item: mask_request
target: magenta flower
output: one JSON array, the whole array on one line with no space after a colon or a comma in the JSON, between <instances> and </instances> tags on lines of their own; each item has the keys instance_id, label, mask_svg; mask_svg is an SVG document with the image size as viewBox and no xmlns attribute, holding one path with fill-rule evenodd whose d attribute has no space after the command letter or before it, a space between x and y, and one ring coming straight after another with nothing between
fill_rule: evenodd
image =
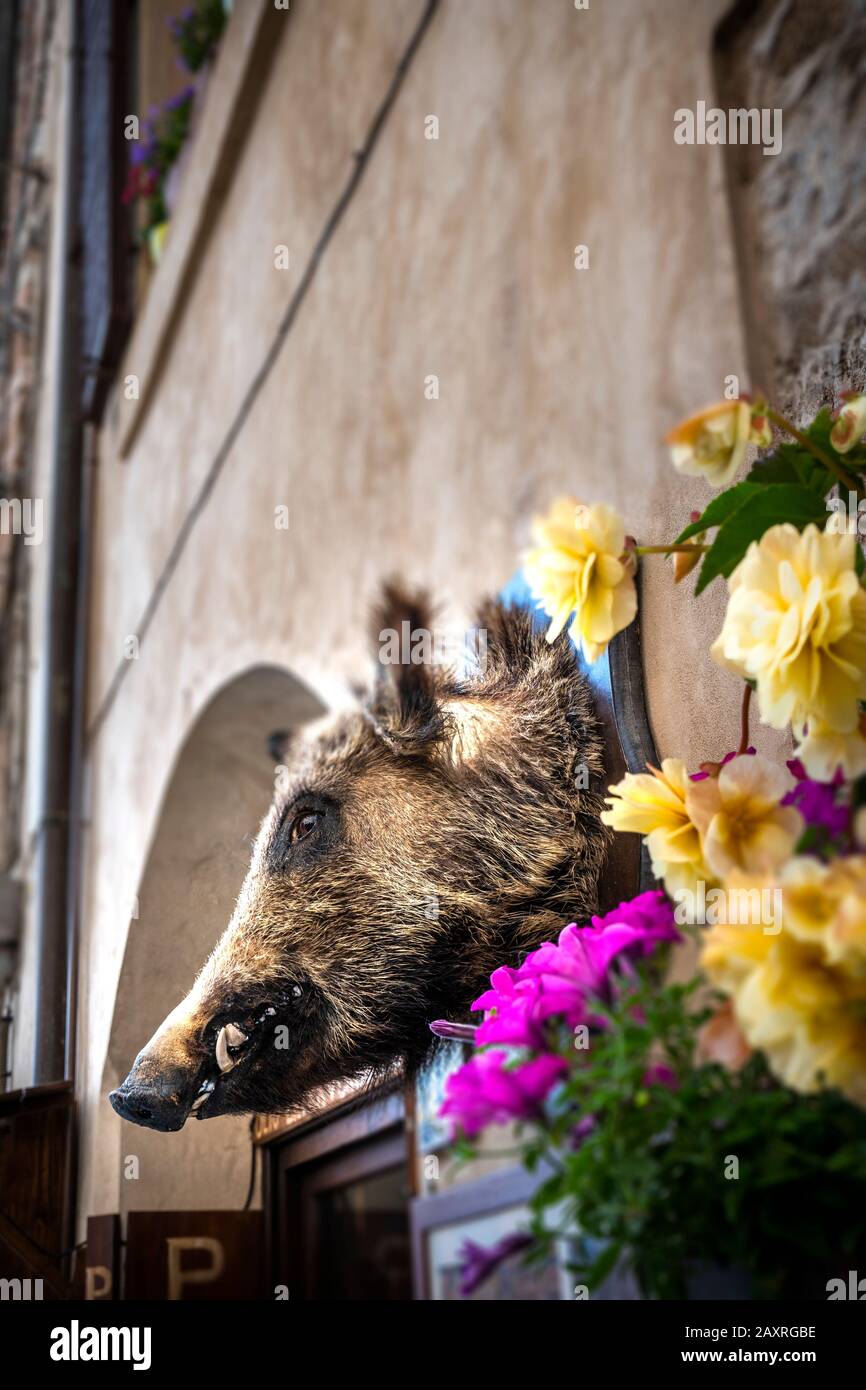
<instances>
[{"instance_id":1,"label":"magenta flower","mask_svg":"<svg viewBox=\"0 0 866 1390\"><path fill-rule=\"evenodd\" d=\"M617 956L647 956L662 941L680 939L673 925L673 908L660 890L652 890L624 903L602 917L593 917L591 926L579 927L573 923L563 929L557 944L546 943L528 955L519 969L500 967L491 977L491 988L474 1001L473 1008L486 1010L487 1016L476 1034L476 1044L505 1043L541 1050L544 1046L544 1024L550 1017L563 1017L570 1027L597 1022L588 1003L591 998L607 998L609 969Z\"/></svg>"},{"instance_id":2,"label":"magenta flower","mask_svg":"<svg viewBox=\"0 0 866 1390\"><path fill-rule=\"evenodd\" d=\"M516 1046L525 1046L539 1051L544 1049L544 1020L547 1016L542 1001L543 988L539 979L532 977L521 978L518 971L501 966L491 977L491 988L474 1002L472 1008L488 1011L484 1021L476 1031L476 1044L505 1043Z\"/></svg>"},{"instance_id":3,"label":"magenta flower","mask_svg":"<svg viewBox=\"0 0 866 1390\"><path fill-rule=\"evenodd\" d=\"M531 1010L535 1018L543 1020L555 1015L562 1016L571 1027L588 1021L587 1000L592 997L607 998L608 974L613 961L622 954L648 956L661 941L680 939L673 925L673 909L662 891L652 890L620 905L602 917L593 917L591 926L583 927L571 924L562 930L557 944L546 943L529 954L517 971L499 970L490 978L494 988L475 1001L474 1008L496 1009L501 1011ZM479 1042L486 1041L481 1032L487 1027L486 1021L479 1031Z\"/></svg>"},{"instance_id":4,"label":"magenta flower","mask_svg":"<svg viewBox=\"0 0 866 1390\"><path fill-rule=\"evenodd\" d=\"M503 1124L513 1120L539 1117L545 1098L567 1069L567 1062L561 1057L544 1055L512 1068L504 1068L509 1056L504 1052L491 1050L476 1055L446 1081L446 1098L441 1108L440 1115L451 1117L454 1129L461 1128L470 1138L490 1124Z\"/></svg>"},{"instance_id":5,"label":"magenta flower","mask_svg":"<svg viewBox=\"0 0 866 1390\"><path fill-rule=\"evenodd\" d=\"M626 902L620 904L602 917L596 916L592 918L593 929L606 932L614 928L626 928L631 934L631 943L621 938L616 951L609 951L609 957L620 950L627 950L629 954L645 957L651 954L659 943L681 939L674 925L673 908L662 890L649 890Z\"/></svg>"},{"instance_id":6,"label":"magenta flower","mask_svg":"<svg viewBox=\"0 0 866 1390\"><path fill-rule=\"evenodd\" d=\"M467 1239L457 1253L461 1264L461 1279L460 1292L462 1297L468 1297L483 1284L503 1261L534 1243L529 1233L514 1233L502 1238L492 1246L485 1248Z\"/></svg>"},{"instance_id":7,"label":"magenta flower","mask_svg":"<svg viewBox=\"0 0 866 1390\"><path fill-rule=\"evenodd\" d=\"M836 799L839 788L844 784L844 775L838 770L832 782L818 782L807 777L805 770L799 759L787 761L787 767L797 780L797 784L782 800L782 805L793 805L799 810L807 825L824 829L833 840L845 837L848 832L849 810L845 804L837 805Z\"/></svg>"}]
</instances>

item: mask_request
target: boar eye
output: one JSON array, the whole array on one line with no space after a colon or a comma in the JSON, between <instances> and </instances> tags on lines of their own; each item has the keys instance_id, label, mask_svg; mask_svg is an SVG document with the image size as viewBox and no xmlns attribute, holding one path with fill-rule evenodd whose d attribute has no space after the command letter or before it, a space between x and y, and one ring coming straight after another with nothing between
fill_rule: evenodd
<instances>
[{"instance_id":1,"label":"boar eye","mask_svg":"<svg viewBox=\"0 0 866 1390\"><path fill-rule=\"evenodd\" d=\"M289 833L289 844L294 845L309 836L322 818L321 813L308 811L296 815L291 825Z\"/></svg>"}]
</instances>

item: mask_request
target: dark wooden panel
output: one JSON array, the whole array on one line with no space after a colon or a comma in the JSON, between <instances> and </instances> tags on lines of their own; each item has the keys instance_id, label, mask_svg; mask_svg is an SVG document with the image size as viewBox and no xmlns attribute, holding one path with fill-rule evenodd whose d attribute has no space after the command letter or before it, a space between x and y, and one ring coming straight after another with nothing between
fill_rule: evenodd
<instances>
[{"instance_id":1,"label":"dark wooden panel","mask_svg":"<svg viewBox=\"0 0 866 1390\"><path fill-rule=\"evenodd\" d=\"M0 1095L0 1277L21 1277L22 1265L30 1275L46 1280L45 1296L66 1297L68 1292L64 1256L64 1230L73 1116L71 1089L67 1082L50 1086Z\"/></svg>"},{"instance_id":2,"label":"dark wooden panel","mask_svg":"<svg viewBox=\"0 0 866 1390\"><path fill-rule=\"evenodd\" d=\"M86 1256L82 1263L83 1275L83 1288L80 1296L93 1301L111 1301L120 1298L120 1256L121 1244L120 1221L118 1214L88 1216L87 1225Z\"/></svg>"},{"instance_id":3,"label":"dark wooden panel","mask_svg":"<svg viewBox=\"0 0 866 1390\"><path fill-rule=\"evenodd\" d=\"M127 1234L124 1296L126 1300L166 1300L173 1298L183 1301L224 1300L253 1300L262 1297L262 1277L263 1221L261 1211L169 1212L129 1212L127 1220ZM223 1265L216 1277L210 1277L218 1261ZM177 1274L172 1288L172 1268ZM196 1273L202 1277L203 1282L195 1282Z\"/></svg>"},{"instance_id":4,"label":"dark wooden panel","mask_svg":"<svg viewBox=\"0 0 866 1390\"><path fill-rule=\"evenodd\" d=\"M362 1297L397 1300L410 1297L408 1204L409 1177L405 1131L399 1122L383 1130L371 1124L369 1136L356 1142L340 1143L339 1122L329 1122L322 1128L331 1130L336 1143L324 1143L314 1155L307 1144L299 1154L303 1141L287 1141L274 1147L272 1178L275 1198L274 1223L274 1287L286 1286L293 1301ZM389 1179L399 1185L399 1198L376 1213L363 1202L350 1215L344 1204L353 1187L369 1180ZM327 1213L337 1211L343 1205L342 1218L350 1224L342 1234L334 1230ZM363 1237L357 1229L351 1234L355 1221L365 1222ZM355 1250L354 1262L348 1246ZM397 1249L403 1257L394 1259ZM359 1251L364 1252L359 1266Z\"/></svg>"},{"instance_id":5,"label":"dark wooden panel","mask_svg":"<svg viewBox=\"0 0 866 1390\"><path fill-rule=\"evenodd\" d=\"M304 1163L374 1135L402 1121L404 1113L404 1096L402 1090L385 1096L368 1097L364 1103L357 1103L347 1112L328 1117L323 1121L321 1116L302 1134L286 1142L280 1151L290 1156L289 1161L295 1164Z\"/></svg>"}]
</instances>

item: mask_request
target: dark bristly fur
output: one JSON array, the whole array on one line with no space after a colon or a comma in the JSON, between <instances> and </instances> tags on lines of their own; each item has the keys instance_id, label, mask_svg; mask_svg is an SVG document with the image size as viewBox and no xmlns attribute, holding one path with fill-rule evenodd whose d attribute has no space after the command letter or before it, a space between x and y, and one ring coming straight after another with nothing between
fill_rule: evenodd
<instances>
[{"instance_id":1,"label":"dark bristly fur","mask_svg":"<svg viewBox=\"0 0 866 1390\"><path fill-rule=\"evenodd\" d=\"M411 1071L429 1052L429 1022L438 1017L463 1018L494 968L519 959L570 921L586 922L595 908L597 881L607 837L598 817L602 806L602 748L587 690L566 635L549 645L527 611L489 601L476 618L487 639L487 669L475 679L458 680L438 667L415 664L380 666L378 683L365 708L299 732L288 745L290 785L265 819L233 920L191 992L140 1056L129 1079L165 1089L164 1075L187 1077L194 1094L209 1069L216 1030L229 1019L251 1032L256 1046L217 1082L201 1117L232 1111L282 1111L302 1104L317 1086L371 1071L379 1075L401 1060ZM432 628L427 600L389 584L374 620L375 637L408 619L413 630ZM308 839L293 845L291 827L298 815L310 810L320 817ZM288 1047L273 1046L279 1024L287 1028ZM255 1021L267 1006L274 1010L263 1027Z\"/></svg>"}]
</instances>

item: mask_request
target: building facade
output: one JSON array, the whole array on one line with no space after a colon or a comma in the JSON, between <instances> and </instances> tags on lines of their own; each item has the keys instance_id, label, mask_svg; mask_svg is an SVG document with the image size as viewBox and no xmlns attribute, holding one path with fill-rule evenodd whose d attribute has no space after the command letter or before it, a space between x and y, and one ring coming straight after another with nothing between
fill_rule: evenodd
<instances>
[{"instance_id":1,"label":"building facade","mask_svg":"<svg viewBox=\"0 0 866 1390\"><path fill-rule=\"evenodd\" d=\"M558 0L291 0L235 0L196 104L161 259L153 266L117 232L119 211L98 223L101 189L117 200L116 148L127 122L183 84L171 51L168 0L117 6L107 37L74 0L14 6L4 203L3 492L46 501L45 544L3 535L3 955L9 1034L5 1113L20 1130L29 1088L68 1081L69 1124L49 1141L77 1155L45 1212L22 1196L2 1234L26 1264L29 1239L52 1254L87 1240L89 1217L147 1212L241 1211L248 1199L249 1121L225 1117L166 1136L122 1124L105 1098L190 981L228 919L274 779L266 736L343 703L369 671L368 614L383 578L396 572L431 589L448 624L465 628L479 595L499 589L516 567L533 515L563 492L616 505L641 543L662 543L706 500L703 487L673 474L662 437L693 406L720 396L730 378L771 391L797 414L864 378L864 19L857 3L703 0L574 5ZM725 674L701 658L720 624L724 594L709 592L697 606L661 560L644 565L642 608L647 697L657 747L697 762L736 746L738 715ZM45 794L46 729L62 678L76 750L64 783L71 810L64 940L73 965L49 955L39 847L56 808ZM675 112L699 103L782 111L781 150L675 142ZM75 617L79 673L51 643L52 564L82 578ZM68 417L63 341L69 305L77 305L77 427L59 449L56 420ZM100 146L80 71L98 59L112 138ZM57 1075L39 1018L63 998L71 1014ZM57 460L76 451L76 496L60 518L51 503ZM94 334L91 294L102 273L111 329ZM393 1114L375 1132L393 1164L402 1120ZM72 517L79 550L63 556L50 531ZM105 273L87 260L95 242L121 249ZM249 1208L277 1200L256 1184Z\"/></svg>"}]
</instances>

